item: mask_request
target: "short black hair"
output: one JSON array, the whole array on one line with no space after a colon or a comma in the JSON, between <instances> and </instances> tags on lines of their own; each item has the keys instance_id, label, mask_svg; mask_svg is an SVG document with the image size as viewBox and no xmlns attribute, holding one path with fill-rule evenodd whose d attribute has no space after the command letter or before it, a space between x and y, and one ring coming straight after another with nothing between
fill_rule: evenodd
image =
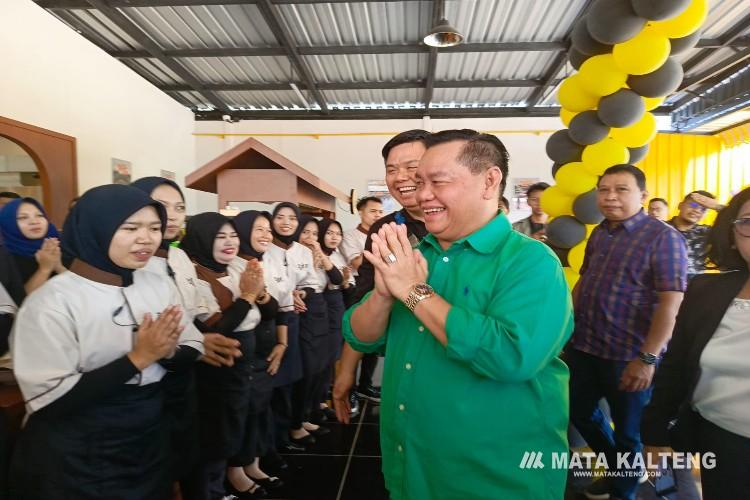
<instances>
[{"instance_id":1,"label":"short black hair","mask_svg":"<svg viewBox=\"0 0 750 500\"><path fill-rule=\"evenodd\" d=\"M740 210L744 204L750 201L750 188L746 188L734 196L726 207L719 212L708 235L706 255L712 266L723 271L747 269L748 265L738 250L735 245L734 222L737 218Z\"/></svg>"},{"instance_id":2,"label":"short black hair","mask_svg":"<svg viewBox=\"0 0 750 500\"><path fill-rule=\"evenodd\" d=\"M509 201L505 196L501 196L501 203L505 206L506 210L510 211L510 205Z\"/></svg>"},{"instance_id":3,"label":"short black hair","mask_svg":"<svg viewBox=\"0 0 750 500\"><path fill-rule=\"evenodd\" d=\"M470 129L451 129L431 134L426 140L426 148L430 148L440 144L456 141L464 141L466 142L456 161L468 167L473 174L478 174L493 166L500 167L502 178L499 196L503 195L507 181L509 166L509 154L503 143L494 135L475 131Z\"/></svg>"},{"instance_id":4,"label":"short black hair","mask_svg":"<svg viewBox=\"0 0 750 500\"><path fill-rule=\"evenodd\" d=\"M712 199L716 199L715 195L707 191L703 190L694 190L696 191L692 191L686 195L683 199L683 201L690 199L691 195L694 194L698 194Z\"/></svg>"},{"instance_id":5,"label":"short black hair","mask_svg":"<svg viewBox=\"0 0 750 500\"><path fill-rule=\"evenodd\" d=\"M597 186L603 177L609 175L621 173L627 173L631 175L635 178L637 185L641 191L646 191L646 178L643 171L631 164L619 164L610 167L605 170L599 178Z\"/></svg>"},{"instance_id":6,"label":"short black hair","mask_svg":"<svg viewBox=\"0 0 750 500\"><path fill-rule=\"evenodd\" d=\"M389 140L382 149L382 156L384 161L386 161L389 154L392 149L400 145L415 142L420 142L424 144L427 137L431 135L429 132L421 129L413 129L398 134Z\"/></svg>"},{"instance_id":7,"label":"short black hair","mask_svg":"<svg viewBox=\"0 0 750 500\"><path fill-rule=\"evenodd\" d=\"M21 197L18 193L12 192L0 192L0 197L5 198L16 199Z\"/></svg>"},{"instance_id":8,"label":"short black hair","mask_svg":"<svg viewBox=\"0 0 750 500\"><path fill-rule=\"evenodd\" d=\"M664 204L665 206L669 207L669 205L667 201L663 198L657 197L653 197L655 198L650 199L648 203L648 205L649 205L654 202L660 202Z\"/></svg>"},{"instance_id":9,"label":"short black hair","mask_svg":"<svg viewBox=\"0 0 750 500\"><path fill-rule=\"evenodd\" d=\"M373 202L382 204L382 200L378 197L372 196L367 196L369 197L364 197L358 200L358 201L356 205L356 209L359 211L366 207L366 206L369 202Z\"/></svg>"},{"instance_id":10,"label":"short black hair","mask_svg":"<svg viewBox=\"0 0 750 500\"><path fill-rule=\"evenodd\" d=\"M549 183L543 182L539 182L533 184L527 188L526 193L526 198L530 197L533 192L538 191L543 191L550 187Z\"/></svg>"}]
</instances>

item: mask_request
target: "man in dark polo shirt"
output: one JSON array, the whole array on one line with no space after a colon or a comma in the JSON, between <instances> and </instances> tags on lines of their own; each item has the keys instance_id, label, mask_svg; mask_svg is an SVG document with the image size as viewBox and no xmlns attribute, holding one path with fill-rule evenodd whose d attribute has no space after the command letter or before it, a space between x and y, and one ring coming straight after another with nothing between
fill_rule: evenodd
<instances>
[{"instance_id":1,"label":"man in dark polo shirt","mask_svg":"<svg viewBox=\"0 0 750 500\"><path fill-rule=\"evenodd\" d=\"M413 245L417 244L427 233L423 216L416 199L416 173L419 162L426 149L424 141L430 134L426 131L417 129L400 133L388 141L382 149L382 154L385 164L385 180L390 194L404 208L381 218L370 227L370 234L376 234L383 225L392 222L405 225ZM354 383L354 377L358 361L362 359L359 383L355 393L360 396L374 402L380 402L380 393L372 385L372 378L378 359L377 354L369 354L362 358L363 354L353 350L348 344L344 344L339 371L334 388L333 398L339 420L348 421L351 407L349 392ZM374 268L365 258L358 270L356 281L356 287L352 303L356 303L374 287ZM365 250L372 251L372 241L369 234L365 243Z\"/></svg>"},{"instance_id":2,"label":"man in dark polo shirt","mask_svg":"<svg viewBox=\"0 0 750 500\"><path fill-rule=\"evenodd\" d=\"M598 205L606 219L593 230L586 248L580 279L573 291L575 312L575 329L565 357L570 369L570 419L594 452L605 454L610 473L618 467L617 453L630 453L628 464L632 465L634 455L641 451L640 424L642 410L649 401L656 364L667 346L687 281L687 260L684 239L674 228L647 215L642 208L647 196L644 172L631 165L616 165L606 170L598 182ZM618 477L601 479L590 486L585 493L588 498L634 500L641 470L626 467L617 469ZM609 403L615 430L599 408L599 402L603 397Z\"/></svg>"}]
</instances>

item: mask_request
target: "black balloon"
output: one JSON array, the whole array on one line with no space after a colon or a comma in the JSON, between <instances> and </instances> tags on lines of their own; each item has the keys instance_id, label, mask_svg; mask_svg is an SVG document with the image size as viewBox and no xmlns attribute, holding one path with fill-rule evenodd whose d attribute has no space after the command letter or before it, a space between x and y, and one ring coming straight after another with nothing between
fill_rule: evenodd
<instances>
[{"instance_id":1,"label":"black balloon","mask_svg":"<svg viewBox=\"0 0 750 500\"><path fill-rule=\"evenodd\" d=\"M579 113L574 116L571 121L569 127L569 135L572 140L581 145L590 145L598 143L607 137L611 128L604 124L599 118L596 111L590 110ZM642 102L641 98L636 96Z\"/></svg>"},{"instance_id":2,"label":"black balloon","mask_svg":"<svg viewBox=\"0 0 750 500\"><path fill-rule=\"evenodd\" d=\"M640 161L645 158L649 150L649 146L648 144L638 148L628 148L630 153L629 163L634 164Z\"/></svg>"},{"instance_id":3,"label":"black balloon","mask_svg":"<svg viewBox=\"0 0 750 500\"><path fill-rule=\"evenodd\" d=\"M573 206L573 212L576 218L577 219L584 224L597 224L603 220L604 218L598 207L597 200L597 190L595 189L580 195L575 199Z\"/></svg>"},{"instance_id":4,"label":"black balloon","mask_svg":"<svg viewBox=\"0 0 750 500\"><path fill-rule=\"evenodd\" d=\"M629 0L598 0L592 6L587 16L588 33L597 41L604 44L615 44L624 42L634 37L641 32L647 21L646 19L635 14Z\"/></svg>"},{"instance_id":5,"label":"black balloon","mask_svg":"<svg viewBox=\"0 0 750 500\"><path fill-rule=\"evenodd\" d=\"M601 43L592 38L588 30L587 25L586 16L584 16L575 25L571 35L572 48L582 54L589 56L604 54L612 52L612 46Z\"/></svg>"},{"instance_id":6,"label":"black balloon","mask_svg":"<svg viewBox=\"0 0 750 500\"><path fill-rule=\"evenodd\" d=\"M548 140L546 146L546 151L549 158L558 163L565 164L572 162L576 162L581 160L584 147L572 140L569 135L568 129L562 129L552 134Z\"/></svg>"},{"instance_id":7,"label":"black balloon","mask_svg":"<svg viewBox=\"0 0 750 500\"><path fill-rule=\"evenodd\" d=\"M622 89L612 94L604 97L599 101L597 114L602 123L610 127L621 128L630 126L638 122L642 117L645 112L645 104L642 98L636 93L628 89Z\"/></svg>"},{"instance_id":8,"label":"black balloon","mask_svg":"<svg viewBox=\"0 0 750 500\"><path fill-rule=\"evenodd\" d=\"M553 179L555 177L557 172L564 164L555 162L556 163L553 163L551 171Z\"/></svg>"},{"instance_id":9,"label":"black balloon","mask_svg":"<svg viewBox=\"0 0 750 500\"><path fill-rule=\"evenodd\" d=\"M633 9L636 14L646 19L656 21L668 19L676 16L682 13L689 5L692 0L630 0Z\"/></svg>"},{"instance_id":10,"label":"black balloon","mask_svg":"<svg viewBox=\"0 0 750 500\"><path fill-rule=\"evenodd\" d=\"M685 37L673 39L670 39L671 50L670 51L670 55L680 54L695 47L700 39L701 35L700 31L696 31L691 34Z\"/></svg>"},{"instance_id":11,"label":"black balloon","mask_svg":"<svg viewBox=\"0 0 750 500\"><path fill-rule=\"evenodd\" d=\"M571 216L559 216L550 222L544 230L550 244L563 249L569 249L576 245L585 239L586 235L586 226Z\"/></svg>"},{"instance_id":12,"label":"black balloon","mask_svg":"<svg viewBox=\"0 0 750 500\"><path fill-rule=\"evenodd\" d=\"M627 83L632 90L643 97L663 97L672 93L678 89L682 81L684 75L684 71L680 63L674 57L669 57L663 65L653 72L643 75L633 75L628 78Z\"/></svg>"},{"instance_id":13,"label":"black balloon","mask_svg":"<svg viewBox=\"0 0 750 500\"><path fill-rule=\"evenodd\" d=\"M573 68L579 71L581 66L590 56L585 54L579 51L573 46L568 50L568 58Z\"/></svg>"}]
</instances>

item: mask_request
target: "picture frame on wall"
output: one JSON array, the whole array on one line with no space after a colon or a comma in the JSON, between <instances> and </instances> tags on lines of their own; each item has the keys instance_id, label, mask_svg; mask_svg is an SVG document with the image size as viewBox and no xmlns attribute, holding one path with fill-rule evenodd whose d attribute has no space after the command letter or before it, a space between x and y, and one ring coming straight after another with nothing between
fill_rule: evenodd
<instances>
[{"instance_id":1,"label":"picture frame on wall","mask_svg":"<svg viewBox=\"0 0 750 500\"><path fill-rule=\"evenodd\" d=\"M111 159L112 175L112 182L115 184L130 185L132 178L132 166L131 162L124 160L113 158Z\"/></svg>"},{"instance_id":2,"label":"picture frame on wall","mask_svg":"<svg viewBox=\"0 0 750 500\"><path fill-rule=\"evenodd\" d=\"M526 197L526 193L529 187L534 184L540 182L540 178L535 177L533 178L514 178L512 182L512 189L511 210L518 211L518 210L525 211L530 211L530 207L528 205Z\"/></svg>"}]
</instances>

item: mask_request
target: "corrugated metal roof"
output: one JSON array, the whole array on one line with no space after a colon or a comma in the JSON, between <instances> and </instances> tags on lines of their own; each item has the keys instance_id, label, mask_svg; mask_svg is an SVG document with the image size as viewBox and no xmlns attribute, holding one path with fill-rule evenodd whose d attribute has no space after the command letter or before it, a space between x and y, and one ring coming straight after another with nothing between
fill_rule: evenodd
<instances>
[{"instance_id":1,"label":"corrugated metal roof","mask_svg":"<svg viewBox=\"0 0 750 500\"><path fill-rule=\"evenodd\" d=\"M476 80L499 79L513 80L540 79L547 73L548 67L555 58L557 53L553 52L475 52L471 53L439 53L437 60L436 79L441 80Z\"/></svg>"},{"instance_id":2,"label":"corrugated metal roof","mask_svg":"<svg viewBox=\"0 0 750 500\"><path fill-rule=\"evenodd\" d=\"M518 1L497 0L449 0L446 4L446 17L466 38L466 43L524 41L558 41L562 40L587 0L529 0Z\"/></svg>"},{"instance_id":3,"label":"corrugated metal roof","mask_svg":"<svg viewBox=\"0 0 750 500\"><path fill-rule=\"evenodd\" d=\"M121 10L164 49L239 47L265 47L277 45L275 37L264 21L257 6L252 4L246 5L219 5L188 7L183 6L169 7L127 8Z\"/></svg>"},{"instance_id":4,"label":"corrugated metal roof","mask_svg":"<svg viewBox=\"0 0 750 500\"><path fill-rule=\"evenodd\" d=\"M405 44L420 40L429 29L432 10L432 1L407 1L400 2L295 4L283 5L278 6L280 14L294 37L296 43L300 46L370 45L377 44Z\"/></svg>"},{"instance_id":5,"label":"corrugated metal roof","mask_svg":"<svg viewBox=\"0 0 750 500\"><path fill-rule=\"evenodd\" d=\"M713 120L710 122L702 125L691 130L691 133L713 133L744 123L750 122L750 107L728 114Z\"/></svg>"},{"instance_id":6,"label":"corrugated metal roof","mask_svg":"<svg viewBox=\"0 0 750 500\"><path fill-rule=\"evenodd\" d=\"M711 0L709 3L710 8L708 16L703 29L702 36L708 38L718 38L732 27L737 22L750 13L750 3L746 0ZM745 33L750 33L750 29L745 31Z\"/></svg>"},{"instance_id":7,"label":"corrugated metal roof","mask_svg":"<svg viewBox=\"0 0 750 500\"><path fill-rule=\"evenodd\" d=\"M281 38L269 27L260 8L254 4L136 7L117 9L144 33L143 39L133 39L99 10L89 8L53 9L52 13L109 52L143 51L146 37L163 51L257 48L280 48ZM399 2L377 2L274 4L271 8L299 48L377 45L408 46L415 50L432 25L433 0L406 0ZM446 0L444 16L465 36L465 43L561 42L589 0ZM560 51L459 53L439 52L434 77L435 81L473 81L472 88L434 88L432 106L526 106L536 87L482 87L483 80L527 80L546 81ZM304 55L300 58L316 83L340 83L428 81L429 55L426 51L418 53ZM232 57L216 54L173 59L203 85L301 82L302 92L313 110L318 107L292 60L285 55ZM330 107L424 107L424 88L378 89L325 90L321 92ZM230 108L257 109L296 109L305 105L292 89L275 91L216 91ZM749 0L710 0L711 9L702 37L717 39L750 14ZM143 54L122 61L150 82L163 87L188 84L163 62ZM688 71L687 78L700 74L734 53L733 48L722 48ZM183 104L196 108L211 108L207 98L196 91L169 92ZM545 88L538 106L556 105L555 85ZM678 57L683 64L700 52L698 48ZM568 64L552 80L560 80L572 72ZM743 34L750 35L750 26Z\"/></svg>"},{"instance_id":8,"label":"corrugated metal roof","mask_svg":"<svg viewBox=\"0 0 750 500\"><path fill-rule=\"evenodd\" d=\"M423 99L424 90L419 88L412 89L378 89L356 90L325 91L323 92L330 106L339 109L357 109L367 106L373 105L387 108L387 109L408 107L415 108L424 108Z\"/></svg>"},{"instance_id":9,"label":"corrugated metal roof","mask_svg":"<svg viewBox=\"0 0 750 500\"><path fill-rule=\"evenodd\" d=\"M288 82L297 80L291 68L291 64L287 58L271 56L248 56L244 57L194 58L180 58L178 61L198 77L199 81L210 83L253 83Z\"/></svg>"},{"instance_id":10,"label":"corrugated metal roof","mask_svg":"<svg viewBox=\"0 0 750 500\"><path fill-rule=\"evenodd\" d=\"M292 89L288 91L225 91L217 92L217 95L233 109L242 110L249 109L247 110L259 109L263 110L284 109L305 109L304 104Z\"/></svg>"},{"instance_id":11,"label":"corrugated metal roof","mask_svg":"<svg viewBox=\"0 0 750 500\"><path fill-rule=\"evenodd\" d=\"M316 81L329 82L388 82L423 79L427 71L428 54L368 54L358 55L348 54L346 55L327 55L303 56L303 60L307 62Z\"/></svg>"},{"instance_id":12,"label":"corrugated metal roof","mask_svg":"<svg viewBox=\"0 0 750 500\"><path fill-rule=\"evenodd\" d=\"M434 107L457 106L465 106L473 104L499 106L513 106L524 105L526 100L531 94L534 89L528 88L507 88L479 87L477 88L435 89L433 99Z\"/></svg>"},{"instance_id":13,"label":"corrugated metal roof","mask_svg":"<svg viewBox=\"0 0 750 500\"><path fill-rule=\"evenodd\" d=\"M125 61L127 65L143 76L152 83L156 85L167 85L184 84L184 81L171 70L158 60L153 58L147 59L133 59Z\"/></svg>"}]
</instances>

